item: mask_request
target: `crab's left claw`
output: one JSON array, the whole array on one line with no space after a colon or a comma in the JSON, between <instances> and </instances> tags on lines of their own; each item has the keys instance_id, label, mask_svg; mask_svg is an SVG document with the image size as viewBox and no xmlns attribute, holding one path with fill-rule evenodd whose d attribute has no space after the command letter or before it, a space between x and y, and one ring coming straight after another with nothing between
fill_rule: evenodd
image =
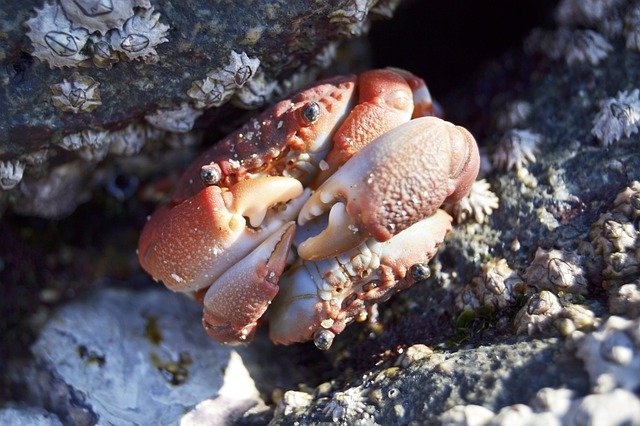
<instances>
[{"instance_id":1,"label":"crab's left claw","mask_svg":"<svg viewBox=\"0 0 640 426\"><path fill-rule=\"evenodd\" d=\"M204 306L203 325L208 334L216 340L226 343L240 343L249 341L253 338L258 320L264 313L278 291L278 281L284 269L295 232L295 222L289 222L271 236L240 262L228 269L206 292L203 302Z\"/></svg>"},{"instance_id":2,"label":"crab's left claw","mask_svg":"<svg viewBox=\"0 0 640 426\"><path fill-rule=\"evenodd\" d=\"M445 202L454 202L467 194L479 170L479 152L473 136L465 129L435 117L422 117L410 121L382 135L358 152L341 168L319 187L303 207L298 217L298 223L302 224L330 210L328 227L316 236L309 238L299 245L298 252L301 257L308 260L325 259L354 247L370 237L383 242L422 219L431 215Z\"/></svg>"}]
</instances>

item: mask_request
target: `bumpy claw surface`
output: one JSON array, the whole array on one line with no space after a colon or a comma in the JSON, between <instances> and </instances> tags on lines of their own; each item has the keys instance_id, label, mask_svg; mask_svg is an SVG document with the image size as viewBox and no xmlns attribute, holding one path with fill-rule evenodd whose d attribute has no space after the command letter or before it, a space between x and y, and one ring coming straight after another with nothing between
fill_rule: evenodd
<instances>
[{"instance_id":1,"label":"bumpy claw surface","mask_svg":"<svg viewBox=\"0 0 640 426\"><path fill-rule=\"evenodd\" d=\"M414 223L432 214L444 203L456 202L468 192L479 171L479 153L474 139L467 130L435 117L423 117L411 121L384 134L359 151L323 184L318 189L304 205L299 216L298 223L302 224L330 210L328 227L318 235L303 242L298 248L299 255L307 261L327 258L354 247L370 237L380 241L385 241Z\"/></svg>"}]
</instances>

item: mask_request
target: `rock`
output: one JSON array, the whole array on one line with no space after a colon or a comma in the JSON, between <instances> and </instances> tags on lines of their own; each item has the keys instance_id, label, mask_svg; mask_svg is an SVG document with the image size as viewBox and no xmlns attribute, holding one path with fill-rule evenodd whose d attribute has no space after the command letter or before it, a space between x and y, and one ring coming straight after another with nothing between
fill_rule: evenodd
<instances>
[{"instance_id":1,"label":"rock","mask_svg":"<svg viewBox=\"0 0 640 426\"><path fill-rule=\"evenodd\" d=\"M183 296L161 290L135 291L118 289L105 289L95 293L89 298L65 306L46 324L32 349L36 366L27 377L27 382L32 398L58 414L65 424L91 424L95 422L117 424L175 423L184 416L184 424L202 424L200 418L213 410L220 421L241 415L244 411L261 402L256 389L239 355L232 348L215 343L206 334L200 325L201 310L194 302Z\"/></svg>"},{"instance_id":2,"label":"rock","mask_svg":"<svg viewBox=\"0 0 640 426\"><path fill-rule=\"evenodd\" d=\"M41 409L31 407L15 406L9 406L0 409L0 424L5 425L19 425L42 426L62 426L63 423L53 414Z\"/></svg>"}]
</instances>

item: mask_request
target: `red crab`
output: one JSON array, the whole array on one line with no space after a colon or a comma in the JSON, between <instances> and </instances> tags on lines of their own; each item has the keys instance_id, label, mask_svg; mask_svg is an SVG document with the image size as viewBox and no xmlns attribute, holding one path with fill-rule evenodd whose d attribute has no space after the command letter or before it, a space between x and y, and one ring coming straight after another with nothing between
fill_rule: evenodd
<instances>
[{"instance_id":1,"label":"red crab","mask_svg":"<svg viewBox=\"0 0 640 426\"><path fill-rule=\"evenodd\" d=\"M329 348L333 339L352 320L366 317L366 307L424 278L428 271L425 266L451 227L451 218L439 207L456 202L468 192L479 171L479 153L474 139L467 130L435 117L429 92L423 81L405 70L385 69L326 79L283 100L223 139L195 160L182 176L170 202L157 210L144 227L139 244L139 260L144 269L174 291L193 292L204 305L203 325L211 336L224 343L245 342L252 338L259 321L269 307L270 336L274 342L285 344L313 339L319 348Z\"/></svg>"}]
</instances>

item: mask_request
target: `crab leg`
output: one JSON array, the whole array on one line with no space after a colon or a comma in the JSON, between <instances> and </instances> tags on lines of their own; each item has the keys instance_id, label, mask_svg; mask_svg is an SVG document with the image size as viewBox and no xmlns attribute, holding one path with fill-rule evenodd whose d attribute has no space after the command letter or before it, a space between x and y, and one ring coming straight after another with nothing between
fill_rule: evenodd
<instances>
[{"instance_id":1,"label":"crab leg","mask_svg":"<svg viewBox=\"0 0 640 426\"><path fill-rule=\"evenodd\" d=\"M420 220L431 215L445 202L455 202L468 193L479 168L479 155L476 143L470 133L463 128L434 117L425 117L412 120L384 134L358 152L322 185L315 192L302 208L298 217L298 223L302 225L329 210L337 203L343 202L350 220L345 219L329 221L327 229L308 239L297 248L301 257L308 260L325 259L336 254L330 247L339 245L341 250L354 246L372 236L376 241L385 241Z\"/></svg>"},{"instance_id":2,"label":"crab leg","mask_svg":"<svg viewBox=\"0 0 640 426\"><path fill-rule=\"evenodd\" d=\"M204 306L203 325L208 334L215 339L224 343L236 343L251 340L257 326L257 321L263 314L278 291L278 281L286 264L287 258L295 232L295 222L289 222L284 225L247 256L227 270L208 290L204 297Z\"/></svg>"}]
</instances>

